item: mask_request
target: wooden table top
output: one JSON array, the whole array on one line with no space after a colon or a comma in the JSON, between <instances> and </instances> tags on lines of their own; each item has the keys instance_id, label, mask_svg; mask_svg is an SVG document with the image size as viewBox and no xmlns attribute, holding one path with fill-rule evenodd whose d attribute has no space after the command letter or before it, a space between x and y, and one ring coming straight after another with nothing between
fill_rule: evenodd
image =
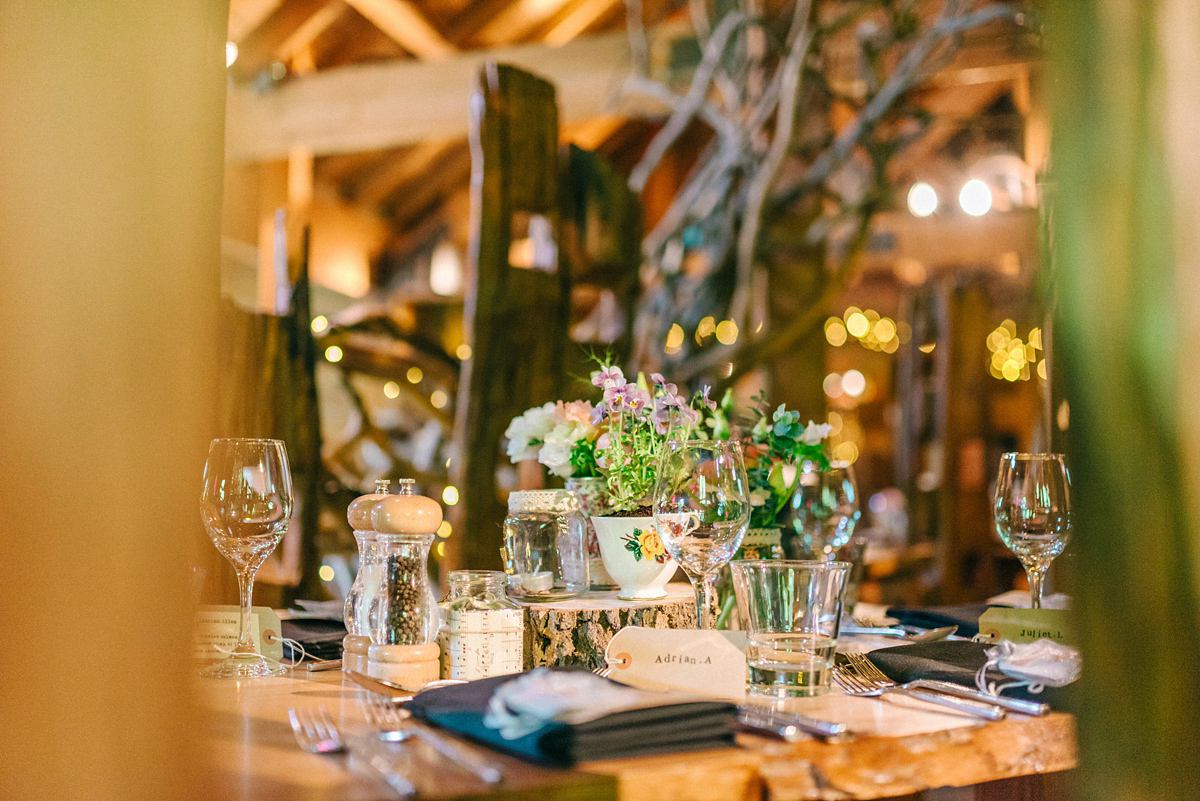
<instances>
[{"instance_id":1,"label":"wooden table top","mask_svg":"<svg viewBox=\"0 0 1200 801\"><path fill-rule=\"evenodd\" d=\"M1016 715L997 723L970 724L911 700L853 698L835 694L816 699L800 699L797 708L818 716L846 721L858 735L835 744L811 740L790 744L751 735L739 735L738 747L704 752L586 763L572 771L544 768L489 751L502 766L506 781L492 792L420 743L394 745L398 768L415 783L422 798L519 798L640 801L759 799L878 799L944 786L966 786L1020 776L1061 771L1075 767L1074 718L1060 712L1036 719ZM366 692L335 671L312 673L297 669L292 676L241 681L197 680L208 727L208 747L216 783L211 797L238 799L303 799L307 801L363 801L396 797L388 786L344 755L319 756L298 749L287 720L288 707L324 707L344 732L367 731Z\"/></svg>"}]
</instances>

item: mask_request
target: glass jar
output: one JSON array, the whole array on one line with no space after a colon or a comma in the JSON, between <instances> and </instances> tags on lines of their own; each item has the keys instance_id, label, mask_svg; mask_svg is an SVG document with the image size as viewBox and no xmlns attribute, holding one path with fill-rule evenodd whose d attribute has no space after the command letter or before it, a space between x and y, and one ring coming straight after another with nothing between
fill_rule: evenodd
<instances>
[{"instance_id":1,"label":"glass jar","mask_svg":"<svg viewBox=\"0 0 1200 801\"><path fill-rule=\"evenodd\" d=\"M589 575L585 538L585 520L580 511L578 498L574 493L564 490L513 491L509 496L509 512L504 522L505 558L508 575L508 595L525 603L559 600L580 595L588 589Z\"/></svg>"},{"instance_id":2,"label":"glass jar","mask_svg":"<svg viewBox=\"0 0 1200 801\"><path fill-rule=\"evenodd\" d=\"M372 511L375 543L374 563L378 569L374 597L371 602L368 623L372 645L421 645L435 642L438 628L438 612L427 570L429 552L441 519L441 509L434 500L413 494L413 479L401 479L401 493L380 500Z\"/></svg>"},{"instance_id":3,"label":"glass jar","mask_svg":"<svg viewBox=\"0 0 1200 801\"><path fill-rule=\"evenodd\" d=\"M579 497L580 509L585 518L586 530L585 534L586 550L589 565L590 589L594 591L610 591L619 588L604 566L596 533L590 517L603 514L606 510L608 497L607 482L604 477L597 477L566 478L566 489L576 493Z\"/></svg>"},{"instance_id":4,"label":"glass jar","mask_svg":"<svg viewBox=\"0 0 1200 801\"><path fill-rule=\"evenodd\" d=\"M448 595L439 605L442 622L442 678L470 680L517 673L523 669L524 627L524 611L505 595L506 575L498 571L455 570L448 573Z\"/></svg>"}]
</instances>

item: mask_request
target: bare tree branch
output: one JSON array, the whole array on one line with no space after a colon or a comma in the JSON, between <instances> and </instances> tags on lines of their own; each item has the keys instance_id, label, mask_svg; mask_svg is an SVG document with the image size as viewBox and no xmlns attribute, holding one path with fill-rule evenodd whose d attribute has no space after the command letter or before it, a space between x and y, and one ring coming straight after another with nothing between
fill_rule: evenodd
<instances>
[{"instance_id":1,"label":"bare tree branch","mask_svg":"<svg viewBox=\"0 0 1200 801\"><path fill-rule=\"evenodd\" d=\"M670 147L683 132L702 107L706 105L709 86L719 61L730 38L739 27L746 22L747 17L739 12L731 12L722 18L705 48L703 57L693 76L688 93L677 106L662 129L652 140L642 158L632 171L629 180L629 186L636 192L642 191L650 174Z\"/></svg>"}]
</instances>

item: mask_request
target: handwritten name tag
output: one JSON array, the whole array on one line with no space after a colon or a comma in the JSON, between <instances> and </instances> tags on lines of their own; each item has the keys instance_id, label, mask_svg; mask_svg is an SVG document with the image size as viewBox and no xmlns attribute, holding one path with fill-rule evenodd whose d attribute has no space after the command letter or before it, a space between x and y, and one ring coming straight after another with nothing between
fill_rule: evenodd
<instances>
[{"instance_id":1,"label":"handwritten name tag","mask_svg":"<svg viewBox=\"0 0 1200 801\"><path fill-rule=\"evenodd\" d=\"M1071 615L1070 610L1009 608L991 607L984 612L979 621L980 639L992 640L1006 640L1016 643L1026 643L1041 639L1049 639L1062 644L1075 645L1075 640L1071 625Z\"/></svg>"},{"instance_id":2,"label":"handwritten name tag","mask_svg":"<svg viewBox=\"0 0 1200 801\"><path fill-rule=\"evenodd\" d=\"M197 659L221 659L236 646L239 634L239 608L233 605L202 606L196 611L193 645L193 657ZM251 634L261 655L280 661L283 656L283 645L280 639L281 624L277 612L267 607L253 607L251 619Z\"/></svg>"},{"instance_id":3,"label":"handwritten name tag","mask_svg":"<svg viewBox=\"0 0 1200 801\"><path fill-rule=\"evenodd\" d=\"M661 691L684 691L722 699L740 701L744 698L746 676L745 633L734 631L712 631L626 627L615 633L607 648L605 656L611 678L641 689Z\"/></svg>"}]
</instances>

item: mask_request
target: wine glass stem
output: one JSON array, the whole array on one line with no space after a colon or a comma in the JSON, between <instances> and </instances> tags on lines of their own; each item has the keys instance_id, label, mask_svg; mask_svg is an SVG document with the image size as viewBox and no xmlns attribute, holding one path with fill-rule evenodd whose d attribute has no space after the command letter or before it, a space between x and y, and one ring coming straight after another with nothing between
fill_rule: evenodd
<instances>
[{"instance_id":1,"label":"wine glass stem","mask_svg":"<svg viewBox=\"0 0 1200 801\"><path fill-rule=\"evenodd\" d=\"M693 586L697 611L697 621L699 629L715 629L715 620L713 612L715 604L715 575L690 575Z\"/></svg>"},{"instance_id":2,"label":"wine glass stem","mask_svg":"<svg viewBox=\"0 0 1200 801\"><path fill-rule=\"evenodd\" d=\"M1029 584L1029 588L1031 600L1031 608L1036 609L1042 608L1042 603L1043 583L1046 570L1046 566L1027 566L1026 571Z\"/></svg>"},{"instance_id":3,"label":"wine glass stem","mask_svg":"<svg viewBox=\"0 0 1200 801\"><path fill-rule=\"evenodd\" d=\"M252 570L237 570L239 589L240 602L239 617L239 638L234 653L257 653L252 635L251 618L251 609L253 586L256 571Z\"/></svg>"}]
</instances>

